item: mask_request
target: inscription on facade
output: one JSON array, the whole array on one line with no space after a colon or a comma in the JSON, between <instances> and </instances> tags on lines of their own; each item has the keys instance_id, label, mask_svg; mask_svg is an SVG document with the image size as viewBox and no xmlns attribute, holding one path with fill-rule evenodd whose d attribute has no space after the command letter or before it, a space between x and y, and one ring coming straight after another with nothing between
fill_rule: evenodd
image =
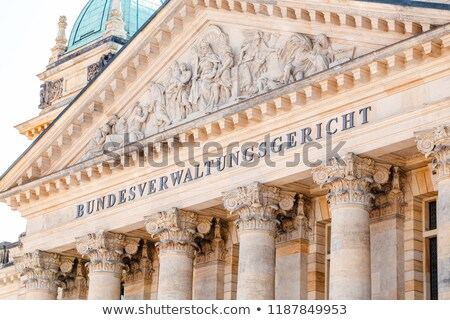
<instances>
[{"instance_id":1,"label":"inscription on facade","mask_svg":"<svg viewBox=\"0 0 450 320\"><path fill-rule=\"evenodd\" d=\"M76 206L76 219L103 211L148 196L197 180L216 174L218 174L230 168L239 167L249 167L252 162L260 160L273 155L284 155L285 152L302 147L310 143L323 140L327 136L331 136L339 132L343 132L369 123L369 113L373 109L369 106L331 118L326 121L285 133L281 135L271 136L269 139L243 147L241 149L190 167L184 167L179 170L166 175L160 176L152 180L143 182L107 195L97 198ZM311 148L321 148L320 143Z\"/></svg>"}]
</instances>

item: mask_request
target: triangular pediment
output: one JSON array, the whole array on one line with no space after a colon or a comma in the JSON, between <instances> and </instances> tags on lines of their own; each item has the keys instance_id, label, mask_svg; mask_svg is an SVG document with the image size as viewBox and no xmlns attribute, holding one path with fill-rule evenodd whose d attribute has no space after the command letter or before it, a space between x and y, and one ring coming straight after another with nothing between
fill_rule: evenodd
<instances>
[{"instance_id":1,"label":"triangular pediment","mask_svg":"<svg viewBox=\"0 0 450 320\"><path fill-rule=\"evenodd\" d=\"M279 1L274 4L262 4L257 1L170 1L131 41L91 85L87 87L33 145L0 182L1 192L46 176L55 175L67 168L91 161L102 155L105 149L113 149L123 145L125 141L133 143L175 128L231 106L339 66L413 36L445 21L446 17L431 10L428 15L422 13L417 21L412 21L408 15L400 16L396 14L393 6L384 6L382 11L372 4L355 4L353 16L346 13L352 4L338 5L328 1L316 1L299 5L298 1ZM392 7L392 14L385 10Z\"/></svg>"}]
</instances>

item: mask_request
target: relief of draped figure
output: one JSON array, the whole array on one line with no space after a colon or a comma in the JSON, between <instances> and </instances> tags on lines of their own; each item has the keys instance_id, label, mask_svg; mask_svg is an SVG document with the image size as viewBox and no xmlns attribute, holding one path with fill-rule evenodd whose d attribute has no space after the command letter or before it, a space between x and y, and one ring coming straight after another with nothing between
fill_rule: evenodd
<instances>
[{"instance_id":1,"label":"relief of draped figure","mask_svg":"<svg viewBox=\"0 0 450 320\"><path fill-rule=\"evenodd\" d=\"M205 33L199 42L192 47L194 58L192 66L193 74L192 83L189 100L192 105L194 111L198 111L206 113L214 112L220 104L227 102L231 95L232 84L231 81L231 70L234 64L234 58L233 51L228 42L228 36L223 33L219 27L215 26L210 26ZM215 53L219 52L220 56Z\"/></svg>"}]
</instances>

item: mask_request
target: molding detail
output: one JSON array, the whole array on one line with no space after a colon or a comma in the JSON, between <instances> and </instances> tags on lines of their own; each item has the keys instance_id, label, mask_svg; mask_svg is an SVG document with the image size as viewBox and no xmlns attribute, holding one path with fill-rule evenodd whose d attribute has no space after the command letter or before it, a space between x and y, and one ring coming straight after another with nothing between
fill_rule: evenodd
<instances>
[{"instance_id":1,"label":"molding detail","mask_svg":"<svg viewBox=\"0 0 450 320\"><path fill-rule=\"evenodd\" d=\"M53 292L57 292L57 276L60 268L61 258L59 254L40 251L34 251L15 258L14 259L16 269L21 275L21 281L27 290L47 290Z\"/></svg>"},{"instance_id":2,"label":"molding detail","mask_svg":"<svg viewBox=\"0 0 450 320\"><path fill-rule=\"evenodd\" d=\"M277 218L277 214L281 213L284 214L294 207L296 193L290 192L282 192L278 187L269 187L257 182L243 187L239 187L232 191L223 193L223 200L225 208L231 213L238 212L240 217L235 222L238 226L239 232L251 230L266 230L274 234L278 229L280 222Z\"/></svg>"},{"instance_id":3,"label":"molding detail","mask_svg":"<svg viewBox=\"0 0 450 320\"><path fill-rule=\"evenodd\" d=\"M312 208L310 200L306 198L302 194L298 194L298 198L295 207L284 216L280 217L281 224L276 239L276 243L278 244L286 242L293 240L303 239L308 240L312 230L309 224L312 213Z\"/></svg>"},{"instance_id":4,"label":"molding detail","mask_svg":"<svg viewBox=\"0 0 450 320\"><path fill-rule=\"evenodd\" d=\"M218 25L210 25L200 32L198 38L190 48L191 56L189 61L184 58L173 62L160 80L149 83L147 92L123 115L113 114L113 120L108 119L107 124L98 129L81 161L91 159L102 154L106 145L110 151L166 130L168 126L190 119L199 118L231 103L246 99L297 81L352 59L355 51L353 47L342 50L334 50L328 37L322 33L312 38L303 34L294 34L284 35L267 33L257 30L245 30L243 43L236 34L233 39L239 43L231 41L229 36ZM88 80L101 69L101 64L89 66ZM285 42L279 46L277 42ZM239 52L239 57L234 56Z\"/></svg>"},{"instance_id":5,"label":"molding detail","mask_svg":"<svg viewBox=\"0 0 450 320\"><path fill-rule=\"evenodd\" d=\"M200 249L195 258L195 264L200 264L207 263L213 261L225 261L227 251L225 247L225 240L223 235L227 233L226 223L224 223L218 218L214 218L214 230L211 231L205 238L201 240L199 245Z\"/></svg>"},{"instance_id":6,"label":"molding detail","mask_svg":"<svg viewBox=\"0 0 450 320\"><path fill-rule=\"evenodd\" d=\"M173 208L167 211L160 212L156 215L145 218L145 224L147 232L153 237L159 237L159 242L155 244L161 255L168 252L176 252L187 253L190 257L194 258L194 252L198 249L198 245L194 242L196 237L202 236L198 229L199 223L199 216L195 213L186 211L177 208ZM206 230L204 225L200 224L202 231ZM205 219L200 219L203 224Z\"/></svg>"},{"instance_id":7,"label":"molding detail","mask_svg":"<svg viewBox=\"0 0 450 320\"><path fill-rule=\"evenodd\" d=\"M131 283L142 280L146 280L151 279L151 275L153 271L152 265L152 261L150 258L150 250L149 246L145 240L137 253L129 259L126 263L126 272L124 276L124 281L127 283Z\"/></svg>"},{"instance_id":8,"label":"molding detail","mask_svg":"<svg viewBox=\"0 0 450 320\"><path fill-rule=\"evenodd\" d=\"M432 170L431 172L433 179L436 183L441 179L450 178L450 142L449 125L445 124L446 125L440 125L432 129L415 133L418 150L427 157L432 157Z\"/></svg>"},{"instance_id":9,"label":"molding detail","mask_svg":"<svg viewBox=\"0 0 450 320\"><path fill-rule=\"evenodd\" d=\"M45 82L41 85L40 98L40 103L39 108L44 110L48 109L52 102L62 97L64 83L64 79L62 78L52 82Z\"/></svg>"},{"instance_id":10,"label":"molding detail","mask_svg":"<svg viewBox=\"0 0 450 320\"><path fill-rule=\"evenodd\" d=\"M122 257L124 253L125 246L127 246L127 241L125 236L121 234L117 234L109 232L100 231L100 232L88 234L87 236L76 239L76 247L78 252L84 257L86 256L90 258L90 262L87 263L90 272L94 272L98 271L103 272L108 272L121 273L123 268Z\"/></svg>"},{"instance_id":11,"label":"molding detail","mask_svg":"<svg viewBox=\"0 0 450 320\"><path fill-rule=\"evenodd\" d=\"M407 204L404 200L404 196L403 187L404 183L402 180L402 173L398 167L392 167L392 178L389 184L385 185L382 191L375 194L374 205L370 214L370 219L381 219L393 216L397 216L404 217L404 208Z\"/></svg>"},{"instance_id":12,"label":"molding detail","mask_svg":"<svg viewBox=\"0 0 450 320\"><path fill-rule=\"evenodd\" d=\"M88 292L88 285L87 272L85 266L87 262L83 260L70 257L61 256L61 270L58 277L57 285L62 288L62 299L67 300L86 300Z\"/></svg>"},{"instance_id":13,"label":"molding detail","mask_svg":"<svg viewBox=\"0 0 450 320\"><path fill-rule=\"evenodd\" d=\"M102 55L102 56L98 62L88 66L87 73L87 81L89 82L97 76L97 75L110 61L114 56L114 54L110 52L110 53Z\"/></svg>"},{"instance_id":14,"label":"molding detail","mask_svg":"<svg viewBox=\"0 0 450 320\"><path fill-rule=\"evenodd\" d=\"M331 206L346 204L360 204L365 206L367 210L370 210L375 195L371 192L372 188L379 187L388 181L390 165L378 164L372 159L360 157L352 153L347 153L343 159L339 158L334 158L330 160L328 165L317 167L312 170L314 181L319 184L322 188L329 188L327 199Z\"/></svg>"}]
</instances>

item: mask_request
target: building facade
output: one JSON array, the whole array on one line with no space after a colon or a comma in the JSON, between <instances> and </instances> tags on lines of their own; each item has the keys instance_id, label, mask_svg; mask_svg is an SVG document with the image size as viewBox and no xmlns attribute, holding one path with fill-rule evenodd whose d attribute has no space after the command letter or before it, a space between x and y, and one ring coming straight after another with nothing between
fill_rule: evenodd
<instances>
[{"instance_id":1,"label":"building facade","mask_svg":"<svg viewBox=\"0 0 450 320\"><path fill-rule=\"evenodd\" d=\"M59 19L57 37L47 69L41 74L40 115L17 126L20 133L35 141L0 179L0 199L27 219L27 229L16 244L0 243L0 299L287 299L450 299L450 5L442 2L389 1L189 0L152 1L90 0L66 39L66 17Z\"/></svg>"}]
</instances>

